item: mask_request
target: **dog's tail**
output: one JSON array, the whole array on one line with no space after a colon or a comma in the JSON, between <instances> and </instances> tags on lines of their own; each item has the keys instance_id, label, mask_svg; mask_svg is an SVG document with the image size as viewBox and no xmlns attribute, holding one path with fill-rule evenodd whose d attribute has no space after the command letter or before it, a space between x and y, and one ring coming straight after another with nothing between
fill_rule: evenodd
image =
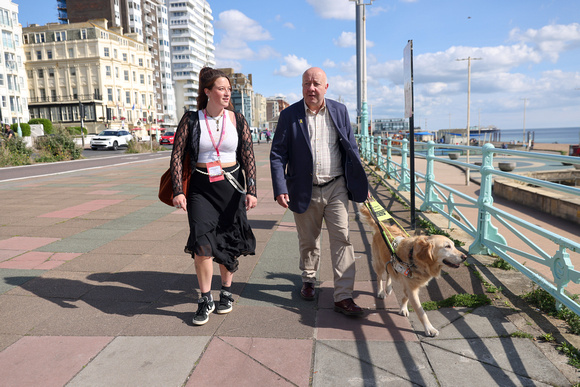
<instances>
[{"instance_id":1,"label":"dog's tail","mask_svg":"<svg viewBox=\"0 0 580 387\"><path fill-rule=\"evenodd\" d=\"M361 203L359 206L359 210L365 221L369 226L373 227L373 229L377 232L381 232L382 230L381 229L373 217L365 203Z\"/></svg>"}]
</instances>

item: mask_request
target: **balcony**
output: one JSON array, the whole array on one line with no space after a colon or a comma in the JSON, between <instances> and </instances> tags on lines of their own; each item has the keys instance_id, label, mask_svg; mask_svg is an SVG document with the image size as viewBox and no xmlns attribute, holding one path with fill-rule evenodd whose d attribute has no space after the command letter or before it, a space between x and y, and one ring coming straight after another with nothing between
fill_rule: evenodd
<instances>
[{"instance_id":1,"label":"balcony","mask_svg":"<svg viewBox=\"0 0 580 387\"><path fill-rule=\"evenodd\" d=\"M86 102L89 101L101 101L102 97L97 89L94 94L84 94L80 95L76 94L72 94L63 96L55 96L33 97L28 98L28 104L58 103L78 103L79 100Z\"/></svg>"}]
</instances>

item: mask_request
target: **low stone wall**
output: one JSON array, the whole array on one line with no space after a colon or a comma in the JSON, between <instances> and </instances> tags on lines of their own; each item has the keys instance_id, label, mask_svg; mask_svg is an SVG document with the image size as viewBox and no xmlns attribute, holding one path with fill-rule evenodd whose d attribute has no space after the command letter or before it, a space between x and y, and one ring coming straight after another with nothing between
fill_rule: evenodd
<instances>
[{"instance_id":1,"label":"low stone wall","mask_svg":"<svg viewBox=\"0 0 580 387\"><path fill-rule=\"evenodd\" d=\"M493 192L494 196L502 197L513 202L518 203L567 220L580 224L580 197L566 194L558 191L551 190L541 187L533 187L525 185L509 179L495 179L493 185Z\"/></svg>"}]
</instances>

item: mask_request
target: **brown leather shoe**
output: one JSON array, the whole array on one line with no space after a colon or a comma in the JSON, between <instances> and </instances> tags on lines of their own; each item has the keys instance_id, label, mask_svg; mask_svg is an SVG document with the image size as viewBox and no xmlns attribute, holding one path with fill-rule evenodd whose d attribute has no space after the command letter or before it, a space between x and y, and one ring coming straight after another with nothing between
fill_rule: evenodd
<instances>
[{"instance_id":1,"label":"brown leather shoe","mask_svg":"<svg viewBox=\"0 0 580 387\"><path fill-rule=\"evenodd\" d=\"M349 316L361 316L365 313L358 305L356 305L352 298L348 298L343 300L339 302L334 302L334 311L342 313Z\"/></svg>"},{"instance_id":2,"label":"brown leather shoe","mask_svg":"<svg viewBox=\"0 0 580 387\"><path fill-rule=\"evenodd\" d=\"M300 293L301 297L306 300L311 301L315 299L315 284L310 282L303 282L303 284Z\"/></svg>"}]
</instances>

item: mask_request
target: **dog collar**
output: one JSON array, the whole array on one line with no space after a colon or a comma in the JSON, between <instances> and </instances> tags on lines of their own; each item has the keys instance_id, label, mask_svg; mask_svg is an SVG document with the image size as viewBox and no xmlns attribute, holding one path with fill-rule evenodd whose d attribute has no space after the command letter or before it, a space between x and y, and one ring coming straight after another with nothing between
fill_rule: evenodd
<instances>
[{"instance_id":1,"label":"dog collar","mask_svg":"<svg viewBox=\"0 0 580 387\"><path fill-rule=\"evenodd\" d=\"M397 272L405 276L405 277L412 278L412 273L411 268L415 266L413 262L413 249L411 248L409 255L409 264L403 261L394 253L392 254L392 258L389 262Z\"/></svg>"}]
</instances>

